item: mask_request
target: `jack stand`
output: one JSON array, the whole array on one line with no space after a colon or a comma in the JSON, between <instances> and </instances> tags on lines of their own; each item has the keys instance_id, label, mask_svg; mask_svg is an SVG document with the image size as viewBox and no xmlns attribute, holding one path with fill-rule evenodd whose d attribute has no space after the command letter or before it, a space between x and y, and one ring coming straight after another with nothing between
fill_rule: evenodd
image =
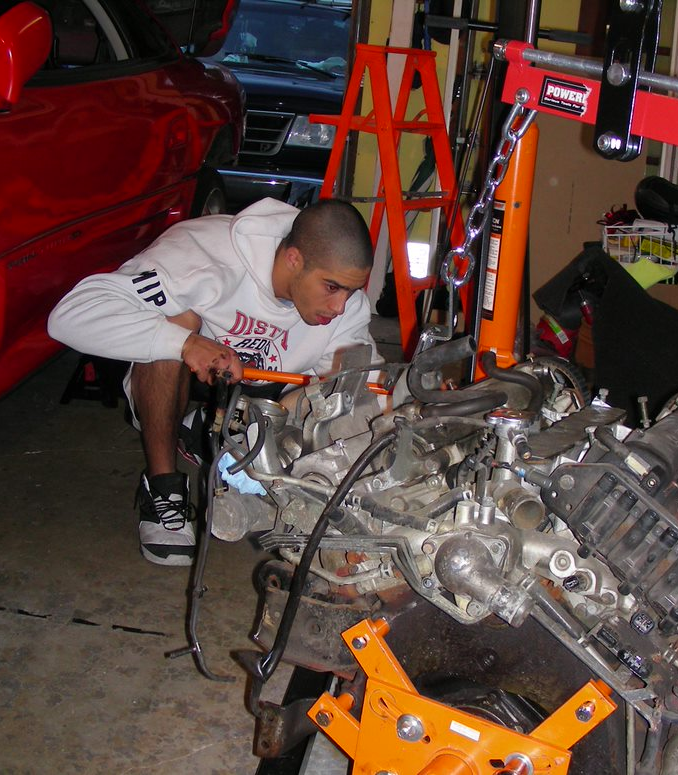
<instances>
[{"instance_id":1,"label":"jack stand","mask_svg":"<svg viewBox=\"0 0 678 775\"><path fill-rule=\"evenodd\" d=\"M60 399L60 404L67 404L74 399L100 401L106 408L116 408L118 404L118 398L121 394L122 379L128 364L88 355L82 355Z\"/></svg>"},{"instance_id":2,"label":"jack stand","mask_svg":"<svg viewBox=\"0 0 678 775\"><path fill-rule=\"evenodd\" d=\"M360 721L349 712L355 701L351 694L343 694L336 698L327 692L322 695L307 714L354 762L353 775L511 775L566 775L571 757L570 748L612 713L617 706L610 698L611 690L600 681L590 681L529 734L522 734L426 698L418 693L383 639L389 628L385 620L364 620L345 631L342 636L367 676L367 680Z\"/></svg>"}]
</instances>

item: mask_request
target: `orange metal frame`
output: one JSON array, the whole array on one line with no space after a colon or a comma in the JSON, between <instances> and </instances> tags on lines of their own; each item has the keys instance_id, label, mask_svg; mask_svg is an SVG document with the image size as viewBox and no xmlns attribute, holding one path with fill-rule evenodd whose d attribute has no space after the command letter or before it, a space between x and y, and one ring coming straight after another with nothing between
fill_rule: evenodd
<instances>
[{"instance_id":1,"label":"orange metal frame","mask_svg":"<svg viewBox=\"0 0 678 775\"><path fill-rule=\"evenodd\" d=\"M482 353L490 350L496 353L498 366L505 368L515 365L516 359L514 353L526 257L532 194L538 145L538 129L533 122L522 138L517 142L504 179L497 188L493 205L492 224L489 240L488 259L483 288L482 305L482 316L478 341L478 355L475 374L476 380L486 376L480 364Z\"/></svg>"},{"instance_id":2,"label":"orange metal frame","mask_svg":"<svg viewBox=\"0 0 678 775\"><path fill-rule=\"evenodd\" d=\"M367 680L360 720L350 713L354 700L348 693L337 697L325 692L308 712L309 717L354 761L352 775L372 775L379 772L403 775L496 775L500 773L533 773L537 775L566 775L571 757L570 748L612 713L617 706L610 698L611 690L601 682L589 682L527 736L426 698L418 693L384 640L389 628L384 620L365 620L343 632L343 638L366 674Z\"/></svg>"},{"instance_id":3,"label":"orange metal frame","mask_svg":"<svg viewBox=\"0 0 678 775\"><path fill-rule=\"evenodd\" d=\"M448 227L452 218L457 192L457 184L435 65L435 53L431 51L357 44L355 59L340 116L312 115L311 120L337 125L337 131L320 196L324 198L332 198L348 135L351 130L376 134L381 171L377 197L370 223L372 241L375 247L386 211L399 314L402 347L406 358L411 358L417 343L418 327L415 303L416 296L422 289L434 287L438 282L437 276L414 281L410 276L405 211L443 208ZM431 138L442 191L432 194L412 197L402 190L398 153L400 140L402 133L414 133ZM387 69L387 55L405 56L405 66L394 110L390 98ZM412 119L405 119L415 75L420 75L425 109ZM369 75L374 108L365 116L355 115L361 89L366 82L365 75ZM451 243L457 244L464 232L459 212L452 227Z\"/></svg>"}]
</instances>

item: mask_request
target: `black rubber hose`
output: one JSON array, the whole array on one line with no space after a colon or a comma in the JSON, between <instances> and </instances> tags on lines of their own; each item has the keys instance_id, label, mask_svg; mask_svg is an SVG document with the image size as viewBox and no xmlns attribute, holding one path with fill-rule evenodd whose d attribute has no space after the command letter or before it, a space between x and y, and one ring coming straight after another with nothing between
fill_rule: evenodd
<instances>
[{"instance_id":1,"label":"black rubber hose","mask_svg":"<svg viewBox=\"0 0 678 775\"><path fill-rule=\"evenodd\" d=\"M422 417L461 417L490 411L504 405L508 400L507 393L500 391L489 391L483 393L479 393L470 398L466 398L455 403L429 403L422 407L420 411ZM463 395L465 391L448 391L458 396ZM444 394L445 391L436 391Z\"/></svg>"},{"instance_id":2,"label":"black rubber hose","mask_svg":"<svg viewBox=\"0 0 678 775\"><path fill-rule=\"evenodd\" d=\"M250 403L249 410L253 417L257 425L257 437L253 446L241 459L230 465L227 469L228 473L233 474L237 473L249 465L259 454L265 442L266 426L266 420L260 408L255 403Z\"/></svg>"},{"instance_id":3,"label":"black rubber hose","mask_svg":"<svg viewBox=\"0 0 678 775\"><path fill-rule=\"evenodd\" d=\"M470 336L460 338L451 340L423 351L414 357L412 367L421 374L439 369L448 364L456 362L474 354L476 350L476 341Z\"/></svg>"},{"instance_id":4,"label":"black rubber hose","mask_svg":"<svg viewBox=\"0 0 678 775\"><path fill-rule=\"evenodd\" d=\"M247 450L232 439L229 433L228 428L234 413L237 401L242 391L241 384L235 384L231 388L229 401L223 418L220 424L219 431L212 430L210 434L210 438L213 456L214 458L218 454L220 449L219 440L221 435L225 444L242 456L246 454Z\"/></svg>"},{"instance_id":5,"label":"black rubber hose","mask_svg":"<svg viewBox=\"0 0 678 775\"><path fill-rule=\"evenodd\" d=\"M606 426L598 426L594 432L595 439L603 446L623 461L628 457L631 451L626 445L617 439L611 429Z\"/></svg>"},{"instance_id":6,"label":"black rubber hose","mask_svg":"<svg viewBox=\"0 0 678 775\"><path fill-rule=\"evenodd\" d=\"M335 509L342 503L349 491L371 461L376 457L396 439L397 433L391 432L378 439L364 450L349 470L331 497L315 525L310 535L292 579L286 605L282 615L273 645L268 653L260 657L256 664L257 677L264 681L268 680L277 667L283 655L301 599L303 589L312 561L330 522Z\"/></svg>"},{"instance_id":7,"label":"black rubber hose","mask_svg":"<svg viewBox=\"0 0 678 775\"><path fill-rule=\"evenodd\" d=\"M521 385L529 390L531 397L526 410L537 414L540 412L544 402L544 391L541 382L534 376L524 372L511 368L506 369L497 366L495 353L491 351L487 351L482 354L481 359L482 366L487 376L502 381Z\"/></svg>"}]
</instances>

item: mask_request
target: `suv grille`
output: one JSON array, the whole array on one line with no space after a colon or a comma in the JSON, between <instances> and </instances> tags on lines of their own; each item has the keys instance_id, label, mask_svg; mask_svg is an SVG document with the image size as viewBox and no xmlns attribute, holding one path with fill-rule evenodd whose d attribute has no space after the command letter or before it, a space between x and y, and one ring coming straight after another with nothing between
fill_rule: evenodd
<instances>
[{"instance_id":1,"label":"suv grille","mask_svg":"<svg viewBox=\"0 0 678 775\"><path fill-rule=\"evenodd\" d=\"M276 154L280 149L286 137L294 118L294 114L253 110L247 110L246 132L241 152L245 154L270 156Z\"/></svg>"}]
</instances>

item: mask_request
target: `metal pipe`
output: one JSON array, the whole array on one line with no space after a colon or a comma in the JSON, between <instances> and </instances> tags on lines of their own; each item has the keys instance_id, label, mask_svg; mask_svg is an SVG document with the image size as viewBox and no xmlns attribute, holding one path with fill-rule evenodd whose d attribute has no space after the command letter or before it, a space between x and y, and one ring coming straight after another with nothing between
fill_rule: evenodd
<instances>
[{"instance_id":1,"label":"metal pipe","mask_svg":"<svg viewBox=\"0 0 678 775\"><path fill-rule=\"evenodd\" d=\"M551 68L558 68L576 73L592 76L600 80L603 76L604 68L601 62L591 59L526 48L521 51L521 57L524 61ZM641 70L638 77L638 83L643 86L659 89L663 91L678 91L678 77L668 76ZM500 40L493 45L493 55L501 61L507 61L506 52L506 44L510 41Z\"/></svg>"},{"instance_id":2,"label":"metal pipe","mask_svg":"<svg viewBox=\"0 0 678 775\"><path fill-rule=\"evenodd\" d=\"M530 0L526 15L525 40L532 45L534 45L537 39L539 22L541 10L541 0Z\"/></svg>"}]
</instances>

